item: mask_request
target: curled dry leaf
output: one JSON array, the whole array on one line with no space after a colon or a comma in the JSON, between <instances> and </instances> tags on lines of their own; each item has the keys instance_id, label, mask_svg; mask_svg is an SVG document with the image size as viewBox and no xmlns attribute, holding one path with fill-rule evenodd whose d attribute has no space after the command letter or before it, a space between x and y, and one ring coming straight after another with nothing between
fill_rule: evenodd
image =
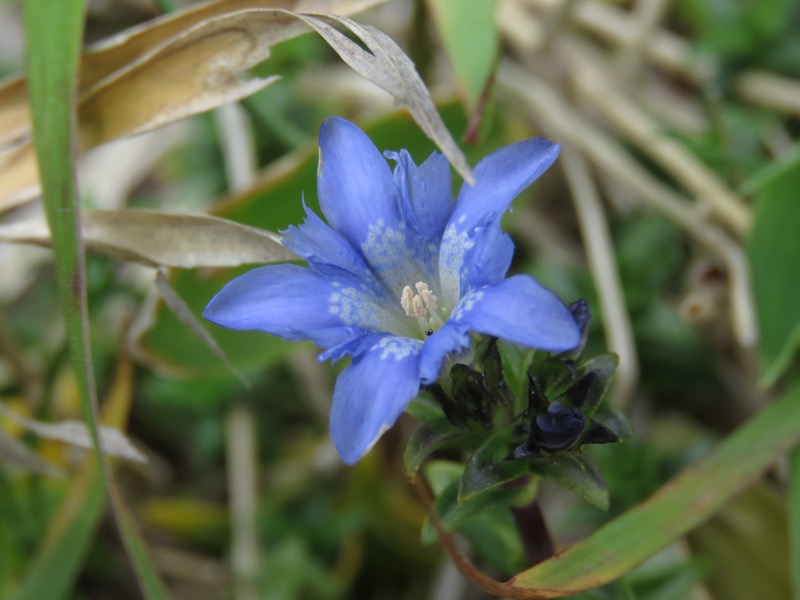
<instances>
[{"instance_id":1,"label":"curled dry leaf","mask_svg":"<svg viewBox=\"0 0 800 600\"><path fill-rule=\"evenodd\" d=\"M227 267L253 263L269 263L296 259L295 255L281 244L278 235L217 217L202 215L189 215L144 211L120 210L116 211L85 211L82 217L82 236L87 249L115 258L132 261L147 265L185 268L206 267ZM50 237L47 225L43 218L8 224L0 224L0 241L49 245Z\"/></svg>"},{"instance_id":2,"label":"curled dry leaf","mask_svg":"<svg viewBox=\"0 0 800 600\"><path fill-rule=\"evenodd\" d=\"M328 12L346 15L356 14L383 3L388 0L216 0L187 7L183 10L175 11L141 25L128 29L97 44L84 55L81 63L80 84L81 89L94 85L107 76L144 56L194 26L238 11L253 9L280 9L302 12ZM281 30L272 33L277 42L284 41L306 32L305 28L298 22L290 20Z\"/></svg>"},{"instance_id":3,"label":"curled dry leaf","mask_svg":"<svg viewBox=\"0 0 800 600\"><path fill-rule=\"evenodd\" d=\"M82 422L70 420L53 423L46 423L22 417L7 408L4 404L0 403L0 413L21 426L43 438L61 441L74 446L87 449L93 449L91 437L87 426ZM141 463L147 462L146 458L129 440L120 430L112 427L100 426L99 430L103 450L106 454Z\"/></svg>"},{"instance_id":4,"label":"curled dry leaf","mask_svg":"<svg viewBox=\"0 0 800 600\"><path fill-rule=\"evenodd\" d=\"M368 25L361 25L342 16L326 14L307 14L300 17L322 36L347 64L362 76L393 96L396 102L407 106L411 114L419 126L437 145L466 182L474 184L474 177L465 158L442 121L426 87L411 61L394 41L381 31ZM326 23L324 19L330 19L347 28L365 44L371 52L366 52L360 46Z\"/></svg>"}]
</instances>

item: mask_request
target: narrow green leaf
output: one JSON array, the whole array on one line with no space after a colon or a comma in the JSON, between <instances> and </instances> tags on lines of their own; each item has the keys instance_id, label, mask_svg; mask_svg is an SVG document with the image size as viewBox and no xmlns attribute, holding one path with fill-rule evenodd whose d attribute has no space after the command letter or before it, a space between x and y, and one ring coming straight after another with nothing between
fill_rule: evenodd
<instances>
[{"instance_id":1,"label":"narrow green leaf","mask_svg":"<svg viewBox=\"0 0 800 600\"><path fill-rule=\"evenodd\" d=\"M564 452L538 460L531 461L531 472L554 481L560 485L575 492L592 504L603 510L607 510L609 505L609 496L606 483L598 467L585 456L571 452Z\"/></svg>"},{"instance_id":2,"label":"narrow green leaf","mask_svg":"<svg viewBox=\"0 0 800 600\"><path fill-rule=\"evenodd\" d=\"M422 390L418 395L408 406L406 410L409 415L420 421L426 421L438 419L444 417L443 411L439 405L428 391Z\"/></svg>"},{"instance_id":3,"label":"narrow green leaf","mask_svg":"<svg viewBox=\"0 0 800 600\"><path fill-rule=\"evenodd\" d=\"M790 565L795 565L795 568L790 568L792 579L793 600L800 600L800 568L796 568L800 563L800 445L791 452L789 459L789 486L788 497L789 519L789 540L790 544L789 553Z\"/></svg>"},{"instance_id":4,"label":"narrow green leaf","mask_svg":"<svg viewBox=\"0 0 800 600\"><path fill-rule=\"evenodd\" d=\"M484 442L470 457L465 467L458 491L458 499L459 503L467 502L504 484L518 479L529 472L529 466L526 460L504 460L509 453L511 445L511 437L509 431L500 431Z\"/></svg>"},{"instance_id":5,"label":"narrow green leaf","mask_svg":"<svg viewBox=\"0 0 800 600\"><path fill-rule=\"evenodd\" d=\"M474 552L480 559L501 572L508 573L516 572L526 566L525 550L520 535L519 526L509 508L505 506L497 506L487 510L464 524L460 531L469 541Z\"/></svg>"},{"instance_id":6,"label":"narrow green leaf","mask_svg":"<svg viewBox=\"0 0 800 600\"><path fill-rule=\"evenodd\" d=\"M797 170L800 166L800 144L795 144L793 148L788 152L778 161L771 161L766 165L758 170L741 184L740 188L743 194L754 194L789 172Z\"/></svg>"},{"instance_id":7,"label":"narrow green leaf","mask_svg":"<svg viewBox=\"0 0 800 600\"><path fill-rule=\"evenodd\" d=\"M468 501L462 503L458 501L459 481L452 481L437 497L434 503L434 509L439 516L442 524L446 531L452 532L471 519L479 516L496 505L506 505L510 503L521 493L525 493L525 489L495 489L491 491L474 497ZM422 526L421 536L424 544L433 544L438 538L437 531L428 516Z\"/></svg>"},{"instance_id":8,"label":"narrow green leaf","mask_svg":"<svg viewBox=\"0 0 800 600\"><path fill-rule=\"evenodd\" d=\"M797 198L797 191L800 187L800 168L784 172L765 186L757 198L754 225L750 242L750 258L753 274L753 284L761 333L760 350L763 385L771 385L779 378L789 364L800 343L800 277L798 277L797 260L800 255L800 203Z\"/></svg>"},{"instance_id":9,"label":"narrow green leaf","mask_svg":"<svg viewBox=\"0 0 800 600\"><path fill-rule=\"evenodd\" d=\"M76 141L76 86L85 8L84 0L25 0L25 20L29 94L31 106L34 138L43 198L54 251L61 302L65 320L71 360L81 398L83 410L95 450L100 448L97 402L89 342L84 251L80 237L80 204L74 164ZM103 480L109 490L126 549L134 567L143 594L149 600L166 598L166 593L150 562L123 506L106 458L98 450L97 455Z\"/></svg>"},{"instance_id":10,"label":"narrow green leaf","mask_svg":"<svg viewBox=\"0 0 800 600\"><path fill-rule=\"evenodd\" d=\"M615 354L604 354L595 357L580 366L578 370L578 377L583 378L592 372L593 376L590 385L583 399L583 403L580 407L587 420L592 418L596 412L606 394L616 372L619 362L619 357Z\"/></svg>"},{"instance_id":11,"label":"narrow green leaf","mask_svg":"<svg viewBox=\"0 0 800 600\"><path fill-rule=\"evenodd\" d=\"M769 483L759 482L724 506L715 516L691 533L688 538L693 555L710 557L713 566L704 581L704 585L713 598L748 600L752 598L791 599L791 580L789 564L789 543L786 498Z\"/></svg>"},{"instance_id":12,"label":"narrow green leaf","mask_svg":"<svg viewBox=\"0 0 800 600\"><path fill-rule=\"evenodd\" d=\"M528 370L533 360L535 351L503 340L498 340L497 345L501 358L506 382L514 400L515 413L520 413L528 407Z\"/></svg>"},{"instance_id":13,"label":"narrow green leaf","mask_svg":"<svg viewBox=\"0 0 800 600\"><path fill-rule=\"evenodd\" d=\"M496 58L499 38L494 18L496 4L495 0L428 0L427 4L433 16L433 20L452 66L459 84L467 101L470 112L476 108Z\"/></svg>"},{"instance_id":14,"label":"narrow green leaf","mask_svg":"<svg viewBox=\"0 0 800 600\"><path fill-rule=\"evenodd\" d=\"M448 486L459 478L463 472L463 465L456 462L444 460L433 460L425 465L424 474L430 486L433 493L436 497L440 496Z\"/></svg>"},{"instance_id":15,"label":"narrow green leaf","mask_svg":"<svg viewBox=\"0 0 800 600\"><path fill-rule=\"evenodd\" d=\"M472 436L467 432L457 429L445 418L441 417L428 422L422 423L412 434L405 447L403 457L404 469L406 476L413 479L424 462L432 453L439 449L462 445Z\"/></svg>"},{"instance_id":16,"label":"narrow green leaf","mask_svg":"<svg viewBox=\"0 0 800 600\"><path fill-rule=\"evenodd\" d=\"M680 474L649 499L603 527L588 538L574 545L559 555L515 576L509 583L519 587L555 590L564 595L603 585L618 578L652 555L707 519L729 500L742 491L771 464L782 456L800 440L800 386L795 386L779 401L766 409L719 444L712 453Z\"/></svg>"}]
</instances>

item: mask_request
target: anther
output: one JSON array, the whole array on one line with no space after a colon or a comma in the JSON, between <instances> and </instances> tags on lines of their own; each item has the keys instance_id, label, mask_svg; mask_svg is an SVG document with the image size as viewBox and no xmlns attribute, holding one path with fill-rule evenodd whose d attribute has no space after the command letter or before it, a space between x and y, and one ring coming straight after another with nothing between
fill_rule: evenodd
<instances>
[{"instance_id":1,"label":"anther","mask_svg":"<svg viewBox=\"0 0 800 600\"><path fill-rule=\"evenodd\" d=\"M430 335L434 327L437 328L443 325L443 320L437 311L438 307L438 299L427 284L423 282L417 282L414 286L417 292L416 295L410 286L404 287L400 301L401 305L407 316L417 318L423 331L426 335Z\"/></svg>"},{"instance_id":2,"label":"anther","mask_svg":"<svg viewBox=\"0 0 800 600\"><path fill-rule=\"evenodd\" d=\"M437 310L437 299L430 289L428 285L422 282L415 283L415 286L419 296L422 300L426 309L431 312Z\"/></svg>"}]
</instances>

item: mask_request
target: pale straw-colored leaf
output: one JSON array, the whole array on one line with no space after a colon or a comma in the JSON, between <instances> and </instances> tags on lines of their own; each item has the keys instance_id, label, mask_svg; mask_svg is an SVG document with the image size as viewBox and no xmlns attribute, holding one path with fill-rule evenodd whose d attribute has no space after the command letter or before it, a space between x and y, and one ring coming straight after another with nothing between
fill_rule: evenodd
<instances>
[{"instance_id":1,"label":"pale straw-colored leaf","mask_svg":"<svg viewBox=\"0 0 800 600\"><path fill-rule=\"evenodd\" d=\"M82 221L84 243L89 250L119 259L132 261L147 265L185 268L238 266L244 264L277 262L297 259L295 255L280 243L280 237L273 233L217 217L204 215L175 214L146 211L120 210L116 211L84 211ZM0 241L49 245L50 237L46 223L41 217L16 223L0 224Z\"/></svg>"},{"instance_id":2,"label":"pale straw-colored leaf","mask_svg":"<svg viewBox=\"0 0 800 600\"><path fill-rule=\"evenodd\" d=\"M308 0L304 1L246 0L221 0L190 8L133 28L110 39L82 56L78 94L78 142L82 152L116 138L141 133L249 96L276 81L278 77L248 78L247 70L268 58L271 46L304 33L308 29L287 9L337 12L341 14L352 14L380 3L385 0ZM39 193L39 180L33 148L27 104L27 83L24 78L9 78L0 88L0 212L37 197Z\"/></svg>"},{"instance_id":3,"label":"pale straw-colored leaf","mask_svg":"<svg viewBox=\"0 0 800 600\"><path fill-rule=\"evenodd\" d=\"M60 441L79 448L92 449L93 445L88 427L82 422L74 420L68 420L52 423L48 423L22 417L0 402L0 412L8 419L41 437L47 439ZM118 428L103 426L98 426L102 448L106 454L136 462L145 463L147 459Z\"/></svg>"}]
</instances>

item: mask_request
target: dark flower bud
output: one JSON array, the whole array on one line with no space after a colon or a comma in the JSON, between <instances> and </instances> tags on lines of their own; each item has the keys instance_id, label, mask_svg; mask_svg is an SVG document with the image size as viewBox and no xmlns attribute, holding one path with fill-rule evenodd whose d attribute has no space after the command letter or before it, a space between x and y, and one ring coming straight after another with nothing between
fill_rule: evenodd
<instances>
[{"instance_id":1,"label":"dark flower bud","mask_svg":"<svg viewBox=\"0 0 800 600\"><path fill-rule=\"evenodd\" d=\"M569 449L577 442L586 424L586 419L580 410L553 401L548 407L547 411L536 416L534 421L532 434L540 447L552 451Z\"/></svg>"}]
</instances>

